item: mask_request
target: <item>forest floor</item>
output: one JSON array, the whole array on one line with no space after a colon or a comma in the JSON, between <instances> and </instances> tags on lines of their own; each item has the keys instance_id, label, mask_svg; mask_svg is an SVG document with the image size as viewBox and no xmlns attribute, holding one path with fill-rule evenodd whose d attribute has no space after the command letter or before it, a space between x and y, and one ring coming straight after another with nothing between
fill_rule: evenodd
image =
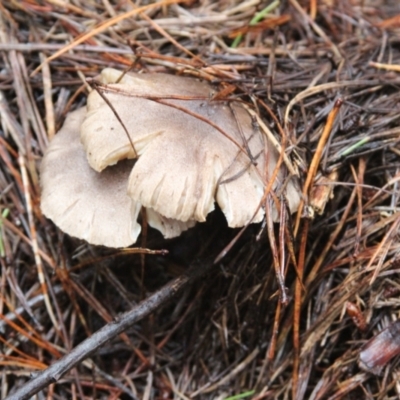
<instances>
[{"instance_id":1,"label":"forest floor","mask_svg":"<svg viewBox=\"0 0 400 400\"><path fill-rule=\"evenodd\" d=\"M397 0L280 0L163 1L155 2L100 0L2 0L0 8L0 398L27 398L41 389L38 399L394 399L400 398L399 338L400 286L400 6ZM195 76L210 82L225 96L254 104L299 172L303 201L301 211L268 231L262 224L253 224L243 231L228 228L221 212L217 210L205 222L168 241L151 229L141 236L138 249L167 250L168 254L105 249L67 236L41 214L39 164L48 143L62 125L67 113L85 104L90 87L86 79L96 77L104 67ZM117 323L119 314L126 312L179 281L179 290L122 332L83 356L82 362L66 365L62 358L105 326ZM62 365L64 372L40 387L34 381L31 395L21 394L30 379L34 380L51 365ZM288 299L282 303L275 267L281 270ZM193 268L205 271L192 275ZM221 252L227 255L214 262Z\"/></svg>"}]
</instances>

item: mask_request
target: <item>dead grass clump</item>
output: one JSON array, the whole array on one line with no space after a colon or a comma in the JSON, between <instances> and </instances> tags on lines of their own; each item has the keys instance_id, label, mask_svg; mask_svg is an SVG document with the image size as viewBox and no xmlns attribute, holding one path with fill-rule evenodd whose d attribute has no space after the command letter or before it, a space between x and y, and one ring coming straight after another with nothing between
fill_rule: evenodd
<instances>
[{"instance_id":1,"label":"dead grass clump","mask_svg":"<svg viewBox=\"0 0 400 400\"><path fill-rule=\"evenodd\" d=\"M43 398L175 399L290 398L303 399L398 398L400 394L398 358L385 358L381 370L361 370L357 363L364 344L399 318L400 208L399 202L400 150L400 8L396 1L296 1L266 3L262 1L181 2L172 0L146 4L140 2L4 0L0 5L0 271L1 398L23 399L42 389ZM221 97L241 99L256 108L299 173L304 197L300 214L274 227L252 226L243 232L228 229L218 210L203 224L168 242L151 229L143 233L139 249L112 251L87 245L62 234L40 214L38 165L49 140L53 137L68 111L82 106L91 87L85 79L95 77L104 67L125 68L198 76L217 85ZM51 365L55 366L50 375L35 375Z\"/></svg>"}]
</instances>

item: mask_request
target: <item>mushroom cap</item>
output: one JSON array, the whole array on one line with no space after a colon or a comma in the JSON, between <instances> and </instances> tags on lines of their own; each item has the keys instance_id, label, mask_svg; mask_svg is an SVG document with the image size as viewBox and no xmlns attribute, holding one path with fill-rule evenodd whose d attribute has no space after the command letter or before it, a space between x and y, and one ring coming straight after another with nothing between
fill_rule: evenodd
<instances>
[{"instance_id":1,"label":"mushroom cap","mask_svg":"<svg viewBox=\"0 0 400 400\"><path fill-rule=\"evenodd\" d=\"M278 154L262 133L255 127L249 114L239 102L229 103L209 100L214 92L210 86L195 79L161 74L126 74L119 83L109 83L118 80L120 73L106 68L101 75L101 81L107 84L104 94L128 130L130 139L111 108L95 90L90 94L88 100L88 112L81 129L81 139L86 151L90 165L98 172L122 159L136 157L135 150L139 157L130 175L128 193L133 200L153 209L166 217L183 221L204 221L208 213L214 209L214 200L218 202L227 219L229 227L243 226L249 222L258 222L262 220L264 211L260 206L266 184L276 165ZM155 96L163 97L168 105L153 100ZM200 115L201 119L189 113ZM185 96L182 100L175 96ZM170 95L174 99L165 99ZM278 176L282 180L282 171ZM132 148L131 140L136 150ZM221 128L216 129L212 124Z\"/></svg>"},{"instance_id":2,"label":"mushroom cap","mask_svg":"<svg viewBox=\"0 0 400 400\"><path fill-rule=\"evenodd\" d=\"M215 198L226 216L229 226L233 227L244 226L253 216L258 207L264 191L263 181L247 156L221 134L207 124L191 116L191 121L179 123L177 119L173 130L161 134L147 145L145 150L140 156L130 176L128 193L132 198L170 218L186 221L192 219L202 222L206 219L208 213L214 209ZM224 128L231 133L235 128L227 106L216 105L220 115L220 122L225 122ZM261 207L256 214L255 222L261 221L263 214ZM260 142L258 151L262 151L264 145ZM230 182L222 183L231 178ZM195 109L195 104L190 109ZM180 118L179 112L176 117Z\"/></svg>"},{"instance_id":3,"label":"mushroom cap","mask_svg":"<svg viewBox=\"0 0 400 400\"><path fill-rule=\"evenodd\" d=\"M80 140L80 128L86 113L86 106L68 114L63 126L50 144L43 158L41 166L41 184L42 188L41 207L43 213L65 232L70 235L87 241L93 244L111 247L125 247L135 243L142 228L136 221L142 204L132 200L127 194L127 182L134 163L132 160L124 160L100 173L92 169L87 162L86 154ZM175 237L194 224L193 220L186 223L172 220L160 215L153 210L148 210L148 221L150 225L158 229L166 237Z\"/></svg>"},{"instance_id":4,"label":"mushroom cap","mask_svg":"<svg viewBox=\"0 0 400 400\"><path fill-rule=\"evenodd\" d=\"M93 169L99 172L125 158L136 158L136 155L141 155L147 145L157 136L165 131L172 131L174 127L174 120L182 121L182 112L146 99L145 96L165 96L178 95L190 97L196 97L200 96L206 99L211 93L210 86L194 79L164 74L142 74L126 73L118 84L113 84L122 74L121 72L110 68L105 68L100 75L100 81L108 86L111 91L104 91L104 95L113 106L114 111L95 90L88 95L88 102L87 115L82 125L81 132L81 139L87 153L88 160ZM134 143L135 151L132 146L123 127L115 115L114 110L123 122ZM186 102L175 102L184 106ZM175 128L179 129L180 125Z\"/></svg>"},{"instance_id":5,"label":"mushroom cap","mask_svg":"<svg viewBox=\"0 0 400 400\"><path fill-rule=\"evenodd\" d=\"M275 169L279 154L253 121L246 109L238 102L212 101L213 90L211 86L195 79L161 74L127 74L119 81L120 71L105 69L101 75L101 81L107 84L103 90L108 102L94 90L88 97L88 105L68 115L63 127L50 144L41 164L42 211L67 233L92 243L112 247L125 247L135 243L141 230L137 220L141 207L146 207L148 224L157 229L167 238L176 236L199 221L204 221L216 201L224 213L230 227L241 227L248 223L261 221L265 213L262 201L266 186ZM300 198L299 192L292 179L286 186L284 192L291 211L296 211ZM284 170L280 168L272 189L279 189L284 181ZM271 218L278 221L278 212L273 204Z\"/></svg>"}]
</instances>

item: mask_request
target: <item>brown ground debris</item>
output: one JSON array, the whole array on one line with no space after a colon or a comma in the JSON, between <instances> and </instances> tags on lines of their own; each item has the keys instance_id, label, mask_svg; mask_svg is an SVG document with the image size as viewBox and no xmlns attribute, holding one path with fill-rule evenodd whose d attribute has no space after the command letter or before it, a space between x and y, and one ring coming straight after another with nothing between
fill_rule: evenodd
<instances>
[{"instance_id":1,"label":"brown ground debris","mask_svg":"<svg viewBox=\"0 0 400 400\"><path fill-rule=\"evenodd\" d=\"M293 0L268 2L257 0L185 1L166 0L158 2L99 0L2 0L0 6L0 398L20 399L29 379L52 364L66 368L41 390L42 399L391 399L400 398L399 357L387 358L379 376L359 368L358 360L364 344L399 319L400 265L400 6L397 0ZM215 84L222 96L254 106L299 174L304 197L300 213L275 225L252 225L243 231L228 229L220 211L176 239L166 240L150 228L143 231L137 250L111 250L95 247L67 236L41 215L38 168L42 154L69 111L84 105L90 86L85 79L94 77L105 67L197 76ZM66 367L61 358L104 327L122 326L120 314L131 310L138 313L121 331L114 330L111 339L84 356L84 360ZM311 206L310 193L318 193L318 210L324 197L328 201L321 216ZM331 186L315 191L316 181ZM140 315L137 305L148 306Z\"/></svg>"}]
</instances>

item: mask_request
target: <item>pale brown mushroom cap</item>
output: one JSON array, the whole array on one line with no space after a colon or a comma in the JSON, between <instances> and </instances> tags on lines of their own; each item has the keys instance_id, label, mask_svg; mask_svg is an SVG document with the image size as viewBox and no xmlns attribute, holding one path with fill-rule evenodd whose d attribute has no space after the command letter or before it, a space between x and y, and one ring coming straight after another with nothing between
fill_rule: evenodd
<instances>
[{"instance_id":1,"label":"pale brown mushroom cap","mask_svg":"<svg viewBox=\"0 0 400 400\"><path fill-rule=\"evenodd\" d=\"M264 186L255 168L250 162L249 158L219 132L212 128L207 124L192 117L190 123L183 121L179 127L178 114L173 129L161 134L148 145L133 169L129 181L129 195L133 198L169 217L184 221L194 219L201 222L205 220L208 213L212 211L216 199L225 215L230 227L244 226L252 217L258 206L262 197ZM209 108L212 114L214 107L218 108L220 121L225 118L223 126L232 133L235 127L228 107L217 104L213 106L203 106L203 113ZM261 208L256 215L255 222L261 221L263 214ZM257 145L255 137L253 149L256 146L259 153L263 148L262 142ZM193 104L190 109L199 111L201 104ZM228 178L233 178L230 182L218 184ZM263 164L260 159L259 164Z\"/></svg>"},{"instance_id":2,"label":"pale brown mushroom cap","mask_svg":"<svg viewBox=\"0 0 400 400\"><path fill-rule=\"evenodd\" d=\"M88 97L88 113L82 126L81 139L87 153L90 165L98 172L122 159L135 157L135 151L139 157L130 175L128 192L132 199L168 218L184 221L204 221L208 213L213 210L215 201L219 204L226 217L230 227L240 227L251 221L258 222L262 220L264 211L260 204L268 179L272 174L278 158L277 152L262 133L253 125L250 115L238 102L227 103L210 100L214 91L210 86L195 79L161 74L126 74L119 83L114 83L121 75L120 71L105 69L101 75L101 81L109 86L103 92L127 128L131 141L112 110L97 92L93 91ZM170 104L199 115L222 129L223 133L208 123L179 109L145 98L147 96L187 96L193 100L162 99ZM286 190L291 211L296 211L300 196L291 181ZM283 181L283 172L280 171L274 188ZM273 219L278 220L278 211L273 208ZM131 140L136 150L132 148Z\"/></svg>"},{"instance_id":3,"label":"pale brown mushroom cap","mask_svg":"<svg viewBox=\"0 0 400 400\"><path fill-rule=\"evenodd\" d=\"M165 96L169 94L189 96L202 96L206 99L210 94L210 87L196 80L163 74L139 74L127 73L119 83L109 85L113 89L121 92L119 93L105 91L104 94L112 105L134 140L135 149L139 156L146 145L158 135L168 129L172 130L171 120L180 116L179 112L145 99L125 96L130 93L140 96ZM125 131L118 120L109 105L105 103L101 96L94 89L88 97L88 108L87 115L81 127L81 140L86 150L89 163L95 170L100 171L122 159L129 158L135 158L135 153ZM122 72L108 68L103 70L100 76L100 81L106 84L114 82L121 76Z\"/></svg>"},{"instance_id":4,"label":"pale brown mushroom cap","mask_svg":"<svg viewBox=\"0 0 400 400\"><path fill-rule=\"evenodd\" d=\"M133 203L126 193L126 186L127 178L133 166L133 162L128 160L108 169L100 174L92 169L87 162L86 154L80 142L80 128L86 113L86 106L68 114L64 124L50 144L42 161L41 168L41 183L42 187L41 208L44 214L55 222L58 227L69 235L83 239L93 244L111 247L123 247L128 246L135 242L142 228L136 221L141 206L140 203Z\"/></svg>"},{"instance_id":5,"label":"pale brown mushroom cap","mask_svg":"<svg viewBox=\"0 0 400 400\"><path fill-rule=\"evenodd\" d=\"M41 209L46 216L54 221L57 226L69 235L83 239L93 244L111 247L125 247L135 243L142 227L136 221L141 208L141 204L133 201L127 194L127 182L134 163L130 160L122 161L116 165L108 168L101 173L94 171L88 164L85 152L79 138L80 127L86 114L86 106L68 114L62 128L51 142L42 161L41 168L41 184L42 188ZM180 221L171 220L159 215L154 210L148 210L149 225L157 228L166 237L174 237L193 225L192 221L186 224Z\"/></svg>"}]
</instances>

